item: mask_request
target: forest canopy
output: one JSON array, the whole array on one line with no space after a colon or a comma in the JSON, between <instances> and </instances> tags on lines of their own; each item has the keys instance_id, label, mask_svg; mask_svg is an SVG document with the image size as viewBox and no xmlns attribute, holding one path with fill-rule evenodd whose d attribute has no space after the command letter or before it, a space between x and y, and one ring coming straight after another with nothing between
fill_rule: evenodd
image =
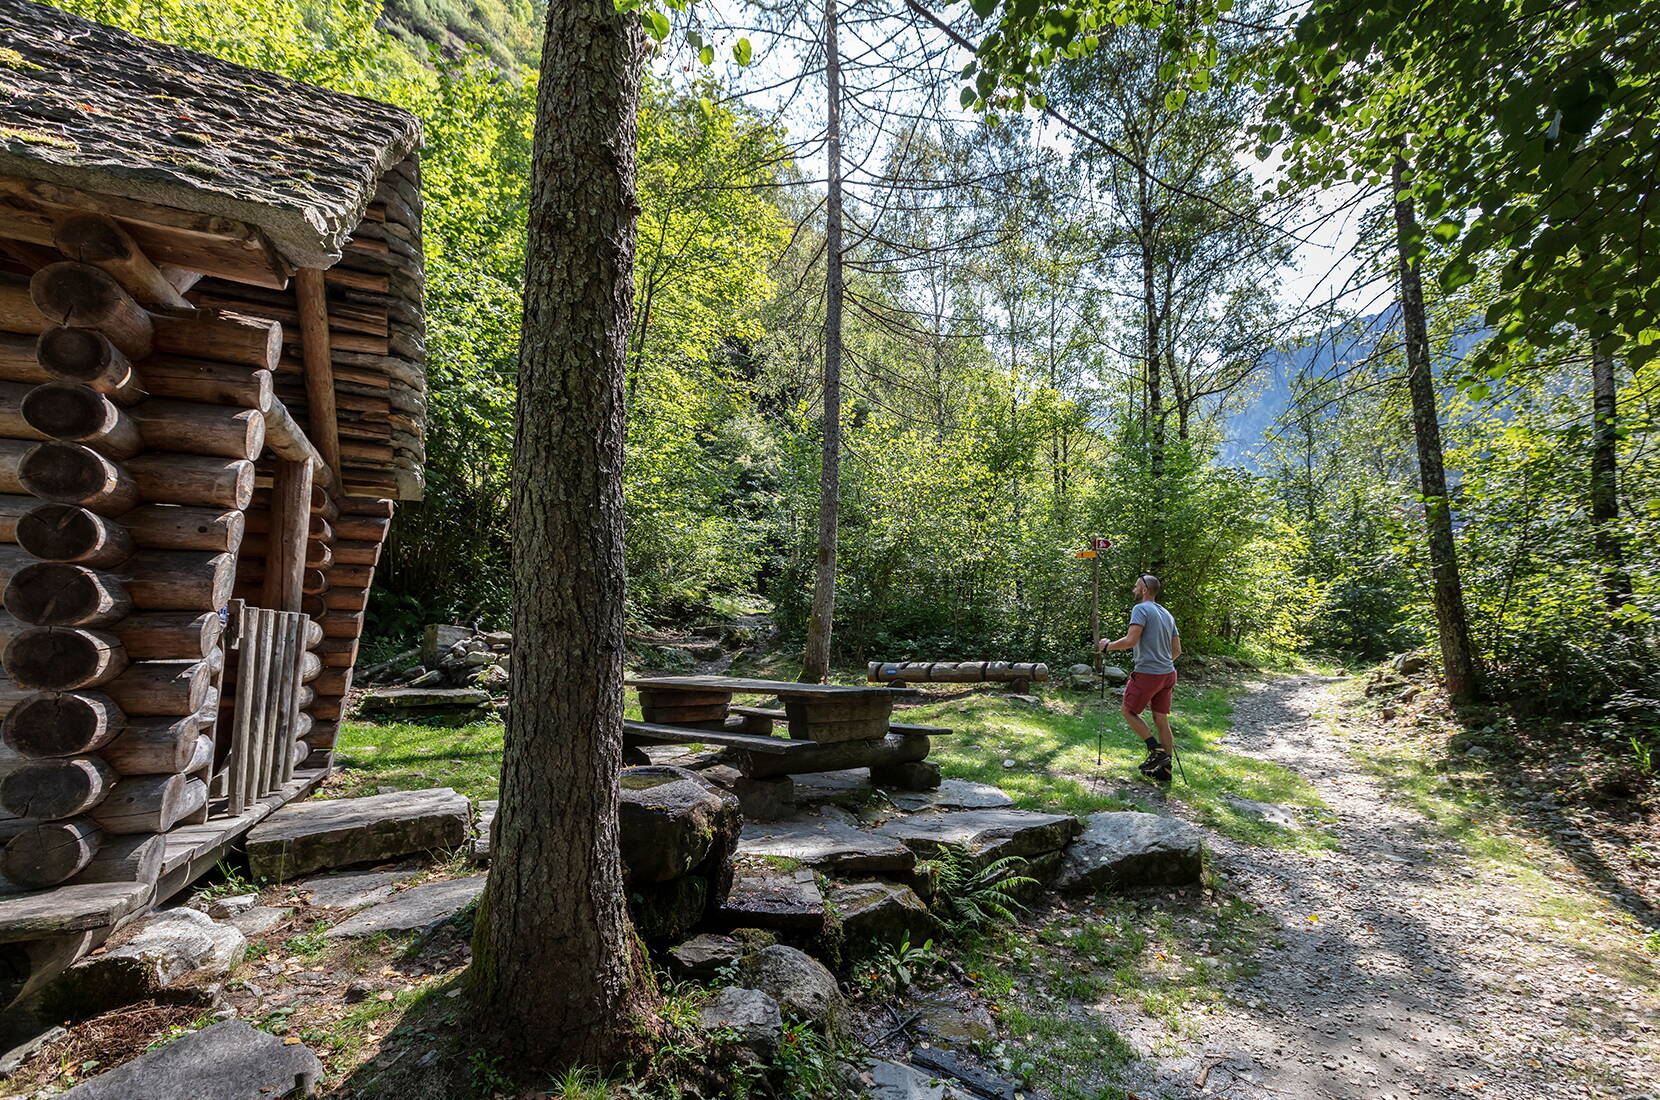
<instances>
[{"instance_id":1,"label":"forest canopy","mask_svg":"<svg viewBox=\"0 0 1660 1100\"><path fill-rule=\"evenodd\" d=\"M1117 621L1137 573L1157 571L1190 650L1282 659L1300 653L1369 660L1432 641L1438 626L1425 515L1444 508L1476 659L1491 690L1561 708L1593 704L1609 728L1654 730L1660 686L1660 497L1652 250L1623 248L1650 216L1620 203L1644 177L1659 109L1639 70L1657 18L1644 4L1602 16L1519 3L1430 5L1399 19L1383 6L1350 27L1332 2L1284 18L1219 2L1174 18L1113 19L1108 8L847 4L845 323L835 659L1082 659L1089 649L1088 539L1114 540L1101 565L1108 621ZM628 348L627 552L630 625L644 631L766 601L788 639L806 628L817 526L825 295L824 56L812 13L721 9L662 39L641 93L635 317ZM423 119L431 414L427 500L401 509L372 609L372 631L398 642L429 620L508 621L508 492L540 16L531 3L346 0L59 0L68 10L257 67L403 105ZM1423 393L1409 388L1414 335L1396 296L1403 263L1422 273L1428 392L1446 469L1445 500L1426 499L1420 478ZM1492 34L1532 33L1544 66L1486 82L1479 36L1445 33L1470 8ZM750 70L708 59L740 38L758 57Z\"/></svg>"}]
</instances>

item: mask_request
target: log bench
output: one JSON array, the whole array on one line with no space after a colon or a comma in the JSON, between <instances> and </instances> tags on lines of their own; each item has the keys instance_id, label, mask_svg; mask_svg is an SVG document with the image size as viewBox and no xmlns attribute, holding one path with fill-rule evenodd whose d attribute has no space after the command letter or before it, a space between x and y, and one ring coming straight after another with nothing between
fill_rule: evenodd
<instances>
[{"instance_id":1,"label":"log bench","mask_svg":"<svg viewBox=\"0 0 1660 1100\"><path fill-rule=\"evenodd\" d=\"M702 728L723 729L733 694L776 696L782 703L792 739L824 742L868 740L886 735L894 699L905 693L884 687L831 685L717 676L657 676L628 678L625 682L639 692L643 720L654 723Z\"/></svg>"},{"instance_id":2,"label":"log bench","mask_svg":"<svg viewBox=\"0 0 1660 1100\"><path fill-rule=\"evenodd\" d=\"M747 733L760 734L770 734L774 727L774 723L787 720L787 712L782 709L734 705L728 708L729 714L740 717L741 721L735 728ZM927 736L949 736L954 732L950 728L917 724L890 723L887 730L891 733L903 733Z\"/></svg>"}]
</instances>

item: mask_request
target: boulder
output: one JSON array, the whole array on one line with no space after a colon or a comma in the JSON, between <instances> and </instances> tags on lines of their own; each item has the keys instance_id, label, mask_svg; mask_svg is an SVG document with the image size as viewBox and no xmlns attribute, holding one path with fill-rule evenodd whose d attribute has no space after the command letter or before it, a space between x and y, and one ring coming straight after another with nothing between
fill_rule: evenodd
<instances>
[{"instance_id":1,"label":"boulder","mask_svg":"<svg viewBox=\"0 0 1660 1100\"><path fill-rule=\"evenodd\" d=\"M230 924L217 922L198 910L182 907L159 910L139 920L101 953L84 958L59 976L48 989L45 998L54 1019L82 1018L152 997L158 992L187 982L204 983L224 978L244 959L248 941L242 932Z\"/></svg>"},{"instance_id":2,"label":"boulder","mask_svg":"<svg viewBox=\"0 0 1660 1100\"><path fill-rule=\"evenodd\" d=\"M423 664L430 667L436 664L440 657L448 653L459 643L464 643L472 637L473 632L469 627L446 624L429 624L424 630L419 656Z\"/></svg>"},{"instance_id":3,"label":"boulder","mask_svg":"<svg viewBox=\"0 0 1660 1100\"><path fill-rule=\"evenodd\" d=\"M735 937L705 933L672 948L666 953L671 967L679 976L704 981L713 979L724 969L735 966L744 957L744 944Z\"/></svg>"},{"instance_id":4,"label":"boulder","mask_svg":"<svg viewBox=\"0 0 1660 1100\"><path fill-rule=\"evenodd\" d=\"M751 982L774 999L785 1017L822 1026L827 1025L843 1003L835 976L819 962L798 949L784 945L772 945L761 950L756 957Z\"/></svg>"},{"instance_id":5,"label":"boulder","mask_svg":"<svg viewBox=\"0 0 1660 1100\"><path fill-rule=\"evenodd\" d=\"M1396 657L1391 663L1394 670L1404 676L1414 675L1428 670L1431 666L1430 659L1425 655L1413 653L1404 653Z\"/></svg>"},{"instance_id":6,"label":"boulder","mask_svg":"<svg viewBox=\"0 0 1660 1100\"><path fill-rule=\"evenodd\" d=\"M956 778L942 779L936 790L896 793L889 796L895 806L909 813L930 809L967 809L1008 807L1013 805L1013 799L1003 790L992 785Z\"/></svg>"},{"instance_id":7,"label":"boulder","mask_svg":"<svg viewBox=\"0 0 1660 1100\"><path fill-rule=\"evenodd\" d=\"M829 896L829 904L842 923L844 935L850 951L856 952L861 945L898 944L908 938L914 943L930 937L937 930L937 921L913 890L906 886L877 882L868 882L837 887Z\"/></svg>"},{"instance_id":8,"label":"boulder","mask_svg":"<svg viewBox=\"0 0 1660 1100\"><path fill-rule=\"evenodd\" d=\"M305 880L297 885L297 889L309 896L309 904L324 908L357 909L387 901L392 897L398 884L412 878L416 872L407 871L365 871L330 874Z\"/></svg>"},{"instance_id":9,"label":"boulder","mask_svg":"<svg viewBox=\"0 0 1660 1100\"><path fill-rule=\"evenodd\" d=\"M781 822L753 823L744 826L738 846L739 854L788 859L837 874L860 875L907 871L916 864L916 856L901 841L832 820L804 816Z\"/></svg>"},{"instance_id":10,"label":"boulder","mask_svg":"<svg viewBox=\"0 0 1660 1100\"><path fill-rule=\"evenodd\" d=\"M945 846L967 851L982 866L1008 856L1031 857L1063 847L1081 828L1074 816L1001 808L994 808L920 815L894 819L874 831L899 841L921 857L932 858Z\"/></svg>"},{"instance_id":11,"label":"boulder","mask_svg":"<svg viewBox=\"0 0 1660 1100\"><path fill-rule=\"evenodd\" d=\"M465 687L450 688L435 686L443 675L434 669L411 682L410 686L378 688L365 692L358 702L363 713L419 713L425 716L442 715L468 716L487 708L491 702L491 694L479 688Z\"/></svg>"},{"instance_id":12,"label":"boulder","mask_svg":"<svg viewBox=\"0 0 1660 1100\"><path fill-rule=\"evenodd\" d=\"M296 802L281 808L251 830L244 845L251 873L257 880L290 878L318 870L392 859L416 853L454 850L466 844L470 836L471 808L468 798L447 787L416 791L403 791L358 798Z\"/></svg>"},{"instance_id":13,"label":"boulder","mask_svg":"<svg viewBox=\"0 0 1660 1100\"><path fill-rule=\"evenodd\" d=\"M735 797L718 792L687 770L666 766L625 768L621 776L619 818L621 851L627 878L631 884L664 883L688 874L712 855L717 857L735 848L742 815Z\"/></svg>"},{"instance_id":14,"label":"boulder","mask_svg":"<svg viewBox=\"0 0 1660 1100\"><path fill-rule=\"evenodd\" d=\"M1202 847L1200 830L1183 820L1156 814L1127 811L1090 814L1081 835L1066 851L1056 884L1057 888L1068 891L1090 891L1106 886L1125 888L1186 885L1198 882L1202 871Z\"/></svg>"},{"instance_id":15,"label":"boulder","mask_svg":"<svg viewBox=\"0 0 1660 1100\"><path fill-rule=\"evenodd\" d=\"M63 1094L63 1100L132 1100L151 1097L198 1097L207 1100L254 1100L258 1098L311 1096L324 1068L310 1048L254 1028L242 1020L226 1020L147 1052L117 1068L86 1081Z\"/></svg>"},{"instance_id":16,"label":"boulder","mask_svg":"<svg viewBox=\"0 0 1660 1100\"><path fill-rule=\"evenodd\" d=\"M728 927L750 927L815 935L824 932L828 913L824 898L811 871L780 872L767 870L753 870L739 875L719 911L720 920Z\"/></svg>"},{"instance_id":17,"label":"boulder","mask_svg":"<svg viewBox=\"0 0 1660 1100\"><path fill-rule=\"evenodd\" d=\"M1086 688L1095 686L1097 679L1091 666L1083 663L1071 665L1068 671L1069 684L1076 688Z\"/></svg>"},{"instance_id":18,"label":"boulder","mask_svg":"<svg viewBox=\"0 0 1660 1100\"><path fill-rule=\"evenodd\" d=\"M700 1011L699 1026L707 1031L729 1031L735 1043L751 1052L762 1061L769 1061L777 1054L782 1034L782 1015L778 1003L762 990L731 987L722 990Z\"/></svg>"},{"instance_id":19,"label":"boulder","mask_svg":"<svg viewBox=\"0 0 1660 1100\"><path fill-rule=\"evenodd\" d=\"M879 1060L872 1063L868 1071L870 1084L863 1094L865 1100L973 1100L972 1094L962 1091L945 1081L905 1064L886 1060Z\"/></svg>"},{"instance_id":20,"label":"boulder","mask_svg":"<svg viewBox=\"0 0 1660 1100\"><path fill-rule=\"evenodd\" d=\"M1120 667L1112 664L1105 664L1102 669L1101 678L1105 680L1110 684L1123 684L1129 680L1130 674Z\"/></svg>"},{"instance_id":21,"label":"boulder","mask_svg":"<svg viewBox=\"0 0 1660 1100\"><path fill-rule=\"evenodd\" d=\"M404 891L391 900L362 911L328 930L324 936L329 939L368 936L384 932L393 934L420 930L435 922L454 916L480 895L487 877L481 874L417 885Z\"/></svg>"}]
</instances>

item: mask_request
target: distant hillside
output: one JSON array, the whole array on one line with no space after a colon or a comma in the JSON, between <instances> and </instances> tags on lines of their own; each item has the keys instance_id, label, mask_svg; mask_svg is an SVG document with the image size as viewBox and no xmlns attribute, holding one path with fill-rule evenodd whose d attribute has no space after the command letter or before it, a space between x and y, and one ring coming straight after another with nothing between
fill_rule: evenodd
<instances>
[{"instance_id":1,"label":"distant hillside","mask_svg":"<svg viewBox=\"0 0 1660 1100\"><path fill-rule=\"evenodd\" d=\"M482 48L506 68L534 67L538 61L546 0L386 0L381 25L423 54L428 44L436 45L445 56L458 56L471 47Z\"/></svg>"}]
</instances>

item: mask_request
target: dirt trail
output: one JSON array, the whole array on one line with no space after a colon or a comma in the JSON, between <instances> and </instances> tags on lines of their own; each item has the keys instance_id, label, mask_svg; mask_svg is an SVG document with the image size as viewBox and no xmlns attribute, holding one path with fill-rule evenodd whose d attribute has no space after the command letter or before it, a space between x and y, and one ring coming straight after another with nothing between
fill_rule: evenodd
<instances>
[{"instance_id":1,"label":"dirt trail","mask_svg":"<svg viewBox=\"0 0 1660 1100\"><path fill-rule=\"evenodd\" d=\"M1338 850L1321 854L1244 846L1212 833L1210 843L1226 890L1244 895L1276 920L1284 946L1264 945L1257 960L1261 970L1200 1024L1183 1057L1160 1057L1158 1029L1123 1021L1129 1038L1145 1052L1142 1087L1153 1095L1318 1098L1498 1097L1522 1100L1563 1097L1660 1097L1660 1001L1652 963L1606 974L1613 953L1631 960L1634 931L1620 923L1596 924L1592 943L1578 943L1551 916L1608 913L1559 859L1537 868L1550 876L1549 886L1505 868L1478 864L1418 812L1397 802L1351 756L1365 745L1334 735L1317 712L1334 707L1326 679L1308 675L1265 682L1237 700L1229 747L1295 769L1314 784L1334 812Z\"/></svg>"}]
</instances>

